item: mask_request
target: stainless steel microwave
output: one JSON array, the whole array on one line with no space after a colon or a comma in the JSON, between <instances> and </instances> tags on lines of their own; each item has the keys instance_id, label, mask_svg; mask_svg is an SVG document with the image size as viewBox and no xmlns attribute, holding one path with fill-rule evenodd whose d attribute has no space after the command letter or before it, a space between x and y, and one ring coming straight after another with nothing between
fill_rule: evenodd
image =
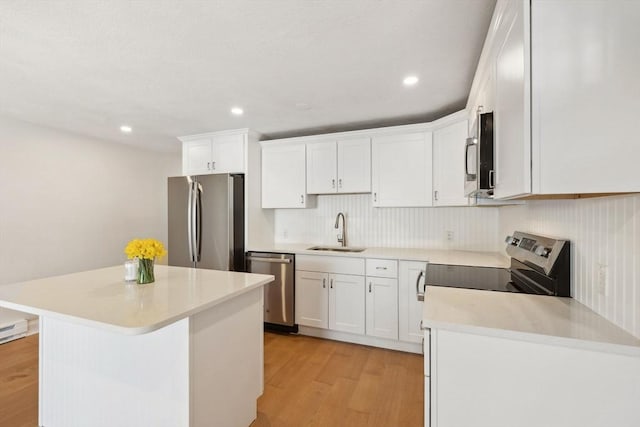
<instances>
[{"instance_id":1,"label":"stainless steel microwave","mask_svg":"<svg viewBox=\"0 0 640 427\"><path fill-rule=\"evenodd\" d=\"M475 123L473 127L475 135L473 135L467 139L465 149L465 196L491 197L493 194L495 172L494 163L493 112L482 113L479 107Z\"/></svg>"}]
</instances>

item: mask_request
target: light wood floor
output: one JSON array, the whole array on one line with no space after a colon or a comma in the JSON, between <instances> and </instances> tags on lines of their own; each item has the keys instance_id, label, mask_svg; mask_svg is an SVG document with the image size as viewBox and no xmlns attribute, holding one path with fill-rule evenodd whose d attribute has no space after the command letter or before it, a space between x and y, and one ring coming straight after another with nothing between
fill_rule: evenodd
<instances>
[{"instance_id":1,"label":"light wood floor","mask_svg":"<svg viewBox=\"0 0 640 427\"><path fill-rule=\"evenodd\" d=\"M251 427L350 426L398 426L407 427L423 425L423 389L422 356L307 337L265 333L265 392L258 402L258 417ZM38 337L35 335L0 346L0 426L23 427L37 427Z\"/></svg>"},{"instance_id":2,"label":"light wood floor","mask_svg":"<svg viewBox=\"0 0 640 427\"><path fill-rule=\"evenodd\" d=\"M32 427L37 426L38 418L38 335L33 335L28 337L0 345L0 426L15 427Z\"/></svg>"}]
</instances>

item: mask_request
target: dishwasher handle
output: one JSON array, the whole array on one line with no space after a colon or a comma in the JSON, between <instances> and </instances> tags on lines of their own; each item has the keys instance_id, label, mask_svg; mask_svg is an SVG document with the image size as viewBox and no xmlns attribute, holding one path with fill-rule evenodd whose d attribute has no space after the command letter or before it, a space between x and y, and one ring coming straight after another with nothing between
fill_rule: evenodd
<instances>
[{"instance_id":1,"label":"dishwasher handle","mask_svg":"<svg viewBox=\"0 0 640 427\"><path fill-rule=\"evenodd\" d=\"M293 261L291 259L271 258L257 257L253 257L249 256L245 258L249 261L260 262L274 263L281 264L289 264Z\"/></svg>"}]
</instances>

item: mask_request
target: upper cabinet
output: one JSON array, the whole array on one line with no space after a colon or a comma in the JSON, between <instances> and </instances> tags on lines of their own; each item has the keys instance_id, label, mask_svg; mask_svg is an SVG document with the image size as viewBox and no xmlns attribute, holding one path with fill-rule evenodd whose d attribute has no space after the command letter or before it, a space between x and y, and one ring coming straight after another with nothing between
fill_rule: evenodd
<instances>
[{"instance_id":1,"label":"upper cabinet","mask_svg":"<svg viewBox=\"0 0 640 427\"><path fill-rule=\"evenodd\" d=\"M433 131L433 206L465 206L470 203L464 192L464 166L465 144L468 134L468 123L465 111L461 114L456 114L457 120L453 123Z\"/></svg>"},{"instance_id":2,"label":"upper cabinet","mask_svg":"<svg viewBox=\"0 0 640 427\"><path fill-rule=\"evenodd\" d=\"M338 164L337 162L338 192L343 193L367 193L371 192L371 148L370 137L364 138L339 140L337 144Z\"/></svg>"},{"instance_id":3,"label":"upper cabinet","mask_svg":"<svg viewBox=\"0 0 640 427\"><path fill-rule=\"evenodd\" d=\"M245 164L245 156L247 136L246 130L233 131L210 133L183 137L179 138L183 142L182 153L183 175L196 175L222 173L243 173L246 171Z\"/></svg>"},{"instance_id":4,"label":"upper cabinet","mask_svg":"<svg viewBox=\"0 0 640 427\"><path fill-rule=\"evenodd\" d=\"M373 136L372 141L372 196L373 206L384 207L409 207L432 206L432 132L414 132L380 136ZM460 175L460 181L464 177Z\"/></svg>"},{"instance_id":5,"label":"upper cabinet","mask_svg":"<svg viewBox=\"0 0 640 427\"><path fill-rule=\"evenodd\" d=\"M262 208L305 208L308 204L306 189L305 144L275 144L262 147Z\"/></svg>"},{"instance_id":6,"label":"upper cabinet","mask_svg":"<svg viewBox=\"0 0 640 427\"><path fill-rule=\"evenodd\" d=\"M640 145L632 142L637 112L640 108L640 60L636 43L640 38L640 3L597 0L586 2L571 2L531 0L498 0L476 74L467 106L471 116L481 104L485 111L494 111L496 198L511 198L532 195L548 195L633 192L640 191L640 182L635 175L637 159L640 155Z\"/></svg>"},{"instance_id":7,"label":"upper cabinet","mask_svg":"<svg viewBox=\"0 0 640 427\"><path fill-rule=\"evenodd\" d=\"M367 193L371 191L371 147L369 138L360 138L334 141L308 143L306 160L307 170L307 193L312 194L357 193Z\"/></svg>"}]
</instances>

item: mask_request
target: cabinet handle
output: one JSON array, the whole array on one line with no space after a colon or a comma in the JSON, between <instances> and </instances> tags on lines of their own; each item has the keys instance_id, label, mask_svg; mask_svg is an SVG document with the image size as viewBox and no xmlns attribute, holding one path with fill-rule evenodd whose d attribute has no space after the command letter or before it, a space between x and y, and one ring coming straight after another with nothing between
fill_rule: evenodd
<instances>
[{"instance_id":1,"label":"cabinet handle","mask_svg":"<svg viewBox=\"0 0 640 427\"><path fill-rule=\"evenodd\" d=\"M338 179L338 187L341 188L342 188L342 179L340 179L342 178Z\"/></svg>"},{"instance_id":2,"label":"cabinet handle","mask_svg":"<svg viewBox=\"0 0 640 427\"><path fill-rule=\"evenodd\" d=\"M377 202L377 194L378 193L374 192L374 202Z\"/></svg>"},{"instance_id":3,"label":"cabinet handle","mask_svg":"<svg viewBox=\"0 0 640 427\"><path fill-rule=\"evenodd\" d=\"M217 162L213 161L212 164L212 169L215 170L216 168L215 167L215 163Z\"/></svg>"},{"instance_id":4,"label":"cabinet handle","mask_svg":"<svg viewBox=\"0 0 640 427\"><path fill-rule=\"evenodd\" d=\"M211 162L207 162L207 170L211 170L211 166L210 165Z\"/></svg>"},{"instance_id":5,"label":"cabinet handle","mask_svg":"<svg viewBox=\"0 0 640 427\"><path fill-rule=\"evenodd\" d=\"M434 198L437 202L438 198L438 190L434 191Z\"/></svg>"},{"instance_id":6,"label":"cabinet handle","mask_svg":"<svg viewBox=\"0 0 640 427\"><path fill-rule=\"evenodd\" d=\"M304 205L304 195L301 195L301 204Z\"/></svg>"},{"instance_id":7,"label":"cabinet handle","mask_svg":"<svg viewBox=\"0 0 640 427\"><path fill-rule=\"evenodd\" d=\"M332 179L332 188L336 189L335 188L335 179Z\"/></svg>"},{"instance_id":8,"label":"cabinet handle","mask_svg":"<svg viewBox=\"0 0 640 427\"><path fill-rule=\"evenodd\" d=\"M323 284L323 288L326 288L326 279L323 278L323 282L322 280Z\"/></svg>"},{"instance_id":9,"label":"cabinet handle","mask_svg":"<svg viewBox=\"0 0 640 427\"><path fill-rule=\"evenodd\" d=\"M387 270L387 267L382 267L378 266L377 268L376 266L376 270Z\"/></svg>"},{"instance_id":10,"label":"cabinet handle","mask_svg":"<svg viewBox=\"0 0 640 427\"><path fill-rule=\"evenodd\" d=\"M489 173L489 188L494 188L495 186L495 172L494 170L490 170Z\"/></svg>"},{"instance_id":11,"label":"cabinet handle","mask_svg":"<svg viewBox=\"0 0 640 427\"><path fill-rule=\"evenodd\" d=\"M369 293L373 292L372 291L372 284L373 283L369 282Z\"/></svg>"},{"instance_id":12,"label":"cabinet handle","mask_svg":"<svg viewBox=\"0 0 640 427\"><path fill-rule=\"evenodd\" d=\"M424 301L424 295L426 291L426 278L425 281L425 292L420 292L419 288L420 280L425 274L425 273L422 269L417 277L416 284L416 290L417 300L420 301Z\"/></svg>"},{"instance_id":13,"label":"cabinet handle","mask_svg":"<svg viewBox=\"0 0 640 427\"><path fill-rule=\"evenodd\" d=\"M333 289L333 279L331 279L330 282L330 288Z\"/></svg>"}]
</instances>

